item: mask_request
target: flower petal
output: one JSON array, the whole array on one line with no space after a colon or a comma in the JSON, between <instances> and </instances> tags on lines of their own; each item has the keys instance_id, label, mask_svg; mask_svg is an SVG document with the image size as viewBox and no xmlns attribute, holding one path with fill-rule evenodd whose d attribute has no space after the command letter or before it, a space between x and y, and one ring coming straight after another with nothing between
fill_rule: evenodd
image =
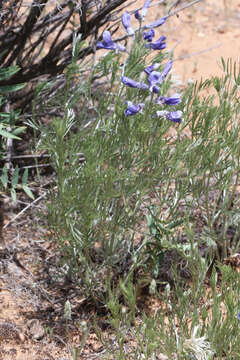
<instances>
[{"instance_id":1,"label":"flower petal","mask_svg":"<svg viewBox=\"0 0 240 360\"><path fill-rule=\"evenodd\" d=\"M182 111L178 110L178 111L169 112L167 115L167 118L172 121L177 123L181 123L182 119Z\"/></svg>"},{"instance_id":2,"label":"flower petal","mask_svg":"<svg viewBox=\"0 0 240 360\"><path fill-rule=\"evenodd\" d=\"M126 108L124 112L125 116L132 116L138 113L139 112L141 112L145 105L145 104L142 103L135 105L130 101L126 102L127 106L128 104L127 110Z\"/></svg>"},{"instance_id":3,"label":"flower petal","mask_svg":"<svg viewBox=\"0 0 240 360\"><path fill-rule=\"evenodd\" d=\"M124 76L122 78L121 76L121 81L126 85L133 88L143 89L144 90L149 90L149 86L146 84L142 82L136 82L136 81Z\"/></svg>"},{"instance_id":4,"label":"flower petal","mask_svg":"<svg viewBox=\"0 0 240 360\"><path fill-rule=\"evenodd\" d=\"M97 42L96 47L97 49L101 48L103 49L114 50L116 49L116 45L114 44L110 45L103 42Z\"/></svg>"},{"instance_id":5,"label":"flower petal","mask_svg":"<svg viewBox=\"0 0 240 360\"><path fill-rule=\"evenodd\" d=\"M102 35L103 39L103 41L101 42L97 42L97 43L96 47L98 48L102 48L112 50L116 49L116 44L112 41L111 34L108 30L104 31Z\"/></svg>"},{"instance_id":6,"label":"flower petal","mask_svg":"<svg viewBox=\"0 0 240 360\"><path fill-rule=\"evenodd\" d=\"M113 43L112 39L111 34L110 32L106 30L107 31L104 31L102 36L103 38L104 43L109 44L113 44Z\"/></svg>"},{"instance_id":7,"label":"flower petal","mask_svg":"<svg viewBox=\"0 0 240 360\"><path fill-rule=\"evenodd\" d=\"M166 44L165 39L166 41L166 36L161 36L159 39L154 42L144 45L147 47L145 48L150 48L154 50L161 50L165 48L166 48Z\"/></svg>"},{"instance_id":8,"label":"flower petal","mask_svg":"<svg viewBox=\"0 0 240 360\"><path fill-rule=\"evenodd\" d=\"M111 34L108 30L104 31L102 35L103 39L103 41L101 41L97 42L96 47L97 48L99 49L100 48L104 49L113 50L125 51L126 49L125 47L120 44L115 43L112 39Z\"/></svg>"},{"instance_id":9,"label":"flower petal","mask_svg":"<svg viewBox=\"0 0 240 360\"><path fill-rule=\"evenodd\" d=\"M134 35L134 31L131 26L131 18L130 14L126 11L122 16L122 23L126 31L127 31L129 35Z\"/></svg>"},{"instance_id":10,"label":"flower petal","mask_svg":"<svg viewBox=\"0 0 240 360\"><path fill-rule=\"evenodd\" d=\"M156 69L158 68L160 64L159 63L155 63L145 68L144 71L149 75Z\"/></svg>"},{"instance_id":11,"label":"flower petal","mask_svg":"<svg viewBox=\"0 0 240 360\"><path fill-rule=\"evenodd\" d=\"M127 11L123 13L122 18L122 23L125 29L127 30L127 29L130 25L131 16L130 15Z\"/></svg>"},{"instance_id":12,"label":"flower petal","mask_svg":"<svg viewBox=\"0 0 240 360\"><path fill-rule=\"evenodd\" d=\"M160 88L158 86L154 85L150 87L150 91L156 94L158 94L160 90Z\"/></svg>"},{"instance_id":13,"label":"flower petal","mask_svg":"<svg viewBox=\"0 0 240 360\"><path fill-rule=\"evenodd\" d=\"M150 31L144 32L143 33L143 39L149 41L147 42L151 42L153 38L155 35L155 33L153 29L148 30Z\"/></svg>"},{"instance_id":14,"label":"flower petal","mask_svg":"<svg viewBox=\"0 0 240 360\"><path fill-rule=\"evenodd\" d=\"M139 21L143 20L142 19L142 17L140 13L139 14L139 10L136 10L134 13L135 18Z\"/></svg>"},{"instance_id":15,"label":"flower petal","mask_svg":"<svg viewBox=\"0 0 240 360\"><path fill-rule=\"evenodd\" d=\"M152 71L148 77L148 81L151 87L152 86L156 84L161 84L163 80L162 75L160 72L156 71Z\"/></svg>"},{"instance_id":16,"label":"flower petal","mask_svg":"<svg viewBox=\"0 0 240 360\"><path fill-rule=\"evenodd\" d=\"M170 59L167 64L165 66L162 73L163 78L165 78L168 74L172 67L173 63L172 59L171 61Z\"/></svg>"},{"instance_id":17,"label":"flower petal","mask_svg":"<svg viewBox=\"0 0 240 360\"><path fill-rule=\"evenodd\" d=\"M151 1L152 0L146 0L143 6L142 11L142 17L144 18L146 16L148 8L149 8Z\"/></svg>"},{"instance_id":18,"label":"flower petal","mask_svg":"<svg viewBox=\"0 0 240 360\"><path fill-rule=\"evenodd\" d=\"M158 20L147 25L144 27L147 29L155 28L160 26L164 24L167 18L168 17L164 17L159 19Z\"/></svg>"},{"instance_id":19,"label":"flower petal","mask_svg":"<svg viewBox=\"0 0 240 360\"><path fill-rule=\"evenodd\" d=\"M162 96L157 99L156 98L156 103L158 104L175 105L179 104L181 101L180 95L176 93L176 94L173 95L169 97L164 97Z\"/></svg>"},{"instance_id":20,"label":"flower petal","mask_svg":"<svg viewBox=\"0 0 240 360\"><path fill-rule=\"evenodd\" d=\"M182 121L182 111L175 111L171 112L164 110L162 111L157 111L156 113L158 117L164 117L176 123L181 123Z\"/></svg>"}]
</instances>

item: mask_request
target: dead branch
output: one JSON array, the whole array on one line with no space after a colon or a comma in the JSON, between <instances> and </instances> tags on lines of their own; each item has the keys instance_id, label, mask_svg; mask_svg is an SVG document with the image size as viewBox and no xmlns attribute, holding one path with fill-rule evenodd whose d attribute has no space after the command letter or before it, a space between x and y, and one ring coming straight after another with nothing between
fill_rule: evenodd
<instances>
[{"instance_id":1,"label":"dead branch","mask_svg":"<svg viewBox=\"0 0 240 360\"><path fill-rule=\"evenodd\" d=\"M21 70L9 79L0 82L0 86L5 85L11 85L31 81L43 75L50 76L55 76L61 73L71 61L73 33L80 35L83 41L90 37L89 42L79 53L79 60L94 52L94 35L97 29L112 20L112 12L128 0L98 1L84 0L81 2L76 1L70 2L65 0L54 8L49 0L41 0L33 1L29 7L29 11L23 11L23 5L21 0L11 0L1 2L2 7L0 21L0 53L3 54L0 59L0 67L7 67L17 63L20 66Z\"/></svg>"}]
</instances>

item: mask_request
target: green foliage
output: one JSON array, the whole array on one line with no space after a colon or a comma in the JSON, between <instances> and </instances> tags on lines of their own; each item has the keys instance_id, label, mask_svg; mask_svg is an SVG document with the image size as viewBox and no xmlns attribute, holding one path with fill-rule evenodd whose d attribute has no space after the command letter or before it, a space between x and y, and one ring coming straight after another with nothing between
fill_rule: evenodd
<instances>
[{"instance_id":1,"label":"green foliage","mask_svg":"<svg viewBox=\"0 0 240 360\"><path fill-rule=\"evenodd\" d=\"M235 197L239 174L239 124L237 120L239 105L236 86L232 85L230 69L224 78L213 78L198 84L190 85L184 94L182 103L176 108L184 110L184 122L173 131L171 121L156 118L156 110L160 107L151 100L146 100L148 92L119 85L119 78L121 74L119 70L119 55L110 52L95 64L88 82L76 84L76 76L81 70L76 64L76 56L68 69L65 92L59 102L63 104L64 116L54 120L53 125L42 129L42 147L51 154L57 177L57 193L53 194L49 219L58 239L62 253L67 277L76 278L81 277L85 291L95 294L103 294L103 302L106 291L105 282L112 270L125 273L130 257L134 271L143 265L152 278L157 278L163 255L172 249L184 257L188 254L190 241L183 232L190 222L199 233L199 243L203 243L209 255L226 256L230 243L226 236L229 227L233 226L237 233L231 241L231 249L237 245L238 234L237 205L239 200ZM124 66L124 73L133 79L146 65L146 48L142 48L137 40ZM145 102L145 111L129 118L124 116L124 99L131 99L134 103ZM93 78L104 76L107 83L104 95L94 87ZM210 88L217 89L218 101L215 96L200 97L201 92ZM147 216L150 238L148 232L143 232L146 209L151 209L154 203L154 212ZM172 82L168 79L161 85L161 95L168 94ZM76 115L73 109L78 101L82 104L81 113ZM199 228L195 218L197 213L204 225ZM91 120L87 114L90 106L95 114ZM84 164L78 157L79 152L83 153L85 158ZM163 61L163 56L158 55L152 62ZM138 235L143 236L143 244L137 244ZM73 126L78 128L78 132L72 132ZM234 82L238 79L235 68ZM185 241L177 241L185 236ZM79 51L80 45L73 48Z\"/></svg>"},{"instance_id":2,"label":"green foliage","mask_svg":"<svg viewBox=\"0 0 240 360\"><path fill-rule=\"evenodd\" d=\"M144 45L140 28L133 45L122 65L122 57L117 53L109 52L91 64L89 77L84 79L80 75L88 64L78 64L77 60L82 47L81 39L74 35L73 42L72 63L67 67L65 89L45 105L62 109L63 116L55 118L53 123L43 126L33 119L31 126L41 131L40 146L49 153L56 173L56 185L52 188L49 206L49 223L54 233L61 255L61 275L76 284L83 293L85 299L90 298L98 308L104 309L106 315L104 319L108 331L104 333L95 320L95 331L105 350L101 358L123 360L127 359L204 360L222 359L231 360L240 358L239 326L240 316L240 291L239 274L229 266L221 264L222 259L239 250L240 227L239 204L240 141L239 104L240 67L231 61L222 60L223 78L215 77L187 86L182 95L182 103L173 108L184 112L182 124L175 124L163 117L156 117L156 110L166 109L154 101L154 95L149 96L149 92L125 86L120 82L121 75L147 83L147 78L144 71L149 59L149 51ZM17 125L18 112L1 112L0 132L2 147L0 155L4 155L5 139L18 139L24 128ZM33 195L27 185L28 173L26 168L21 180L17 166L9 178L8 167L3 167L0 180L5 190L10 188L11 196L15 201L19 185L33 199ZM91 328L84 320L81 324L82 338L79 347L74 347L71 340L70 323L72 319L72 310L70 301L66 299L63 317L66 322L66 336L73 359L80 358L82 350ZM125 117L126 101L145 104L144 111L129 117ZM141 307L139 299L143 300L142 289L146 288L158 306L154 308ZM16 86L0 87L0 106L4 105L8 93L23 88L22 84ZM167 96L176 86L169 77L161 85L159 96ZM0 70L0 80L5 80L17 73L19 69L15 66ZM167 57L173 55L160 53L151 61L160 63L162 69ZM36 88L36 96L52 84L44 82ZM172 275L171 282L160 278L164 270ZM102 87L97 86L95 80L103 79ZM183 267L188 273L188 277L181 274ZM176 260L171 267L171 256Z\"/></svg>"},{"instance_id":3,"label":"green foliage","mask_svg":"<svg viewBox=\"0 0 240 360\"><path fill-rule=\"evenodd\" d=\"M18 137L25 129L25 127L21 127L16 125L18 118L19 113L16 111L9 112L0 112L0 137L6 138L17 139L21 139ZM26 84L15 84L17 85L0 86L0 107L2 108L5 103L8 99L6 97L8 93L17 91L23 88ZM17 73L21 69L17 66L11 66L11 67L0 69L0 81L5 80Z\"/></svg>"},{"instance_id":4,"label":"green foliage","mask_svg":"<svg viewBox=\"0 0 240 360\"><path fill-rule=\"evenodd\" d=\"M0 153L0 157L3 159L6 152L6 140L9 139L22 140L19 136L25 131L26 127L24 126L20 126L17 124L19 115L19 111L12 111L6 112L0 111L0 142L1 146ZM5 165L2 169L2 173L0 178L4 191L10 189L11 196L14 201L16 201L17 197L16 189L21 187L29 197L33 199L34 197L31 191L27 185L28 177L28 169L25 169L22 179L20 182L19 168L17 167L12 171L9 182L9 177L8 170ZM0 107L2 108L7 102L7 94L17 91L23 88L26 84L15 84L17 85L0 86ZM5 80L17 73L21 69L17 66L12 66L4 69L0 69L0 81Z\"/></svg>"},{"instance_id":5,"label":"green foliage","mask_svg":"<svg viewBox=\"0 0 240 360\"><path fill-rule=\"evenodd\" d=\"M41 127L41 147L50 153L56 174L57 188L53 189L49 212L49 220L62 255L62 275L78 284L85 296L91 297L95 304L108 310L108 321L114 334L114 340L103 334L96 324L96 331L109 356L114 354L114 359L153 359L164 355L166 359L233 359L239 356L239 343L230 333L237 334L239 305L239 287L232 271L219 265L222 276L221 286L218 286L218 278L213 259L221 260L239 248L239 165L240 153L239 97L240 69L230 61L222 63L225 74L222 78L216 77L191 85L183 92L182 101L175 109L184 111L184 121L180 124L175 124L166 119L156 117L156 111L160 109L146 91L123 86L120 82L121 75L147 83L143 73L148 57L147 49L141 46L140 37L136 42L123 66L119 55L111 52L92 65L92 71L86 82L78 81L77 76L81 70L77 65L74 53L72 65L67 68L65 90L55 101L62 108L64 116L56 119L47 127ZM138 293L141 288L141 281L145 279L150 293L155 295L163 306L152 316L141 316L140 326L137 320ZM167 270L172 272L174 293L166 280L164 296L159 290L161 268L171 254L177 254L180 261ZM130 117L125 117L126 101L131 101L135 104L145 103L144 111ZM169 78L161 84L160 95L167 96L174 84ZM125 341L128 336L134 338L137 346L130 352L126 351ZM183 281L178 271L183 263L192 282ZM93 80L104 77L105 85L100 91ZM205 278L211 272L210 293L205 289ZM162 62L166 59L161 55L153 60ZM76 113L76 104L81 104L81 112ZM79 153L84 154L84 161L80 160ZM136 279L139 273L143 271L142 278ZM215 95L206 95L206 90L211 92ZM226 308L225 315L221 308Z\"/></svg>"},{"instance_id":6,"label":"green foliage","mask_svg":"<svg viewBox=\"0 0 240 360\"><path fill-rule=\"evenodd\" d=\"M19 71L21 69L17 66L11 66L9 67L0 69L0 81L9 79L11 77ZM22 84L15 84L17 85L13 85L3 86L5 85L0 86L0 94L7 94L10 92L12 92L17 91L21 89L26 85Z\"/></svg>"},{"instance_id":7,"label":"green foliage","mask_svg":"<svg viewBox=\"0 0 240 360\"><path fill-rule=\"evenodd\" d=\"M239 321L238 314L240 306L239 299L240 286L238 279L238 273L229 266L219 265L217 270L214 266L210 280L210 288L205 285L205 272L208 267L207 260L203 260L194 264L195 268L192 274L194 279L194 272L198 273L200 280L197 288L194 280L183 286L179 286L177 274L175 278L177 284L173 292L167 285L164 292L156 292L154 300L157 305L155 309L147 309L150 313L135 312L134 322L130 310L133 305L122 306L112 293L106 307L110 310L108 321L112 326L111 330L103 334L95 323L95 329L99 339L102 343L106 352L102 359L110 359L112 355L114 359L154 359L158 358L167 360L178 359L185 360L190 359L199 360L222 359L237 359L240 352L240 346L238 336ZM190 252L193 258L199 257L197 249ZM135 309L137 309L137 302L135 297Z\"/></svg>"},{"instance_id":8,"label":"green foliage","mask_svg":"<svg viewBox=\"0 0 240 360\"><path fill-rule=\"evenodd\" d=\"M28 170L26 167L23 174L20 178L19 169L17 165L13 172L11 176L11 181L9 181L9 176L8 171L6 166L5 165L2 169L2 173L0 179L1 182L4 190L7 191L9 188L13 201L17 201L17 194L16 190L18 189L22 189L31 199L34 199L34 196L31 190L28 186L27 184L28 180Z\"/></svg>"},{"instance_id":9,"label":"green foliage","mask_svg":"<svg viewBox=\"0 0 240 360\"><path fill-rule=\"evenodd\" d=\"M171 126L170 122L156 120L150 108L156 109L155 105L151 104L145 114L130 118L124 116L124 98L135 97L135 101L145 101L146 93L132 89L126 89L119 85L119 56L110 53L94 67L92 77L105 75L110 88L107 86L105 94L98 92L94 93L94 87L90 84L80 84L71 101L65 101L63 118L54 120L53 125L46 129L42 128L42 145L51 155L57 176L57 194L53 195L49 216L50 222L56 233L64 258L67 276L73 277L81 275L84 291L105 294L104 283L112 269L119 271L124 271L129 257L132 258L137 248L134 244L134 240L138 232L139 225L144 221L144 202L152 201L149 197L150 192L155 194L160 184L169 182L169 171L162 160L171 163L172 168L176 168L176 159L171 160L176 151L175 144L167 134ZM140 48L135 55L135 47L124 70L131 78L134 74L134 63L139 56ZM89 127L84 127L85 117L88 112L89 103L97 114L97 120L93 119ZM66 89L64 94L68 94L75 71L80 69L72 65L68 70ZM78 118L74 113L75 103L81 101L84 93L86 101ZM80 151L85 155L85 163L80 162L78 156ZM167 92L170 85L169 80L163 87L162 92ZM72 126L79 126L77 133L71 132ZM134 267L140 266L136 262Z\"/></svg>"},{"instance_id":10,"label":"green foliage","mask_svg":"<svg viewBox=\"0 0 240 360\"><path fill-rule=\"evenodd\" d=\"M182 155L183 166L185 173L185 177L182 182L181 186L184 186L188 197L189 201L185 201L186 206L194 208L200 211L204 226L201 237L203 242L211 243L213 248L218 249L217 254L219 257L226 257L228 252L235 252L238 246L239 229L238 216L239 197L237 197L239 176L239 137L240 125L238 119L239 109L239 99L237 87L236 66L234 66L234 78L232 73L233 69L229 60L226 66L224 62L223 63L226 74L222 79L216 77L189 88L185 102L189 115L187 123L191 131L190 136L186 142L186 146ZM208 96L200 100L199 93L203 90L215 87L217 96ZM234 229L233 236L229 235L229 228Z\"/></svg>"},{"instance_id":11,"label":"green foliage","mask_svg":"<svg viewBox=\"0 0 240 360\"><path fill-rule=\"evenodd\" d=\"M153 205L151 210L150 208L150 215L147 215L147 221L150 233L151 239L146 241L145 246L145 252L149 257L148 262L152 263L153 271L153 277L157 278L159 274L159 270L162 261L164 257L165 252L173 249L179 251L180 251L185 247L181 244L175 244L172 240L176 233L173 231L177 231L177 229L184 221L183 219L177 220L163 225L159 219L155 217L152 211L154 211Z\"/></svg>"}]
</instances>

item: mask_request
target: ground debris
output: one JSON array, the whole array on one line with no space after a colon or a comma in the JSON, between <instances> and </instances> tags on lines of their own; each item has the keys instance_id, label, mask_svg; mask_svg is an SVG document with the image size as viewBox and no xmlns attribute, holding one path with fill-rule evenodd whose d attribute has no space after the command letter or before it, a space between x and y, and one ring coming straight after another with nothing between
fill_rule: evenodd
<instances>
[{"instance_id":1,"label":"ground debris","mask_svg":"<svg viewBox=\"0 0 240 360\"><path fill-rule=\"evenodd\" d=\"M25 337L22 330L12 322L0 322L0 342L3 342L11 340L20 340L22 343L25 339Z\"/></svg>"}]
</instances>

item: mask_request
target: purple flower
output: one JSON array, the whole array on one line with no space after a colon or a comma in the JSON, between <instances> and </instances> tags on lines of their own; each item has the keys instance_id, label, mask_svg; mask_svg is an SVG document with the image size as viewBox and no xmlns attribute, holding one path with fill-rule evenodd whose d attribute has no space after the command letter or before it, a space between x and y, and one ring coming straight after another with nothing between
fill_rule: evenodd
<instances>
[{"instance_id":1,"label":"purple flower","mask_svg":"<svg viewBox=\"0 0 240 360\"><path fill-rule=\"evenodd\" d=\"M154 93L159 93L159 88L160 87L156 86L161 84L163 80L160 72L156 71L152 71L148 77L148 81L150 85L150 91Z\"/></svg>"},{"instance_id":2,"label":"purple flower","mask_svg":"<svg viewBox=\"0 0 240 360\"><path fill-rule=\"evenodd\" d=\"M126 103L128 107L127 108L124 112L125 116L131 116L137 114L138 112L142 112L142 108L143 109L145 105L144 103L140 103L136 105L134 105L131 101L127 101Z\"/></svg>"},{"instance_id":3,"label":"purple flower","mask_svg":"<svg viewBox=\"0 0 240 360\"><path fill-rule=\"evenodd\" d=\"M145 45L147 49L148 48L149 48L153 50L161 50L165 48L166 48L166 44L165 39L166 41L166 36L162 36L156 41Z\"/></svg>"},{"instance_id":4,"label":"purple flower","mask_svg":"<svg viewBox=\"0 0 240 360\"><path fill-rule=\"evenodd\" d=\"M158 20L149 24L144 27L146 29L150 29L158 27L164 24L167 18L168 17L164 17L159 19Z\"/></svg>"},{"instance_id":5,"label":"purple flower","mask_svg":"<svg viewBox=\"0 0 240 360\"><path fill-rule=\"evenodd\" d=\"M173 95L169 97L164 97L162 96L156 99L156 103L158 104L175 105L179 104L181 101L180 95L176 93L176 94Z\"/></svg>"},{"instance_id":6,"label":"purple flower","mask_svg":"<svg viewBox=\"0 0 240 360\"><path fill-rule=\"evenodd\" d=\"M132 27L131 26L131 18L130 14L126 11L122 16L122 23L125 29L129 35L134 35L134 31Z\"/></svg>"},{"instance_id":7,"label":"purple flower","mask_svg":"<svg viewBox=\"0 0 240 360\"><path fill-rule=\"evenodd\" d=\"M182 119L182 111L178 110L179 111L174 111L170 112L167 114L167 118L172 121L177 123L181 123Z\"/></svg>"},{"instance_id":8,"label":"purple flower","mask_svg":"<svg viewBox=\"0 0 240 360\"><path fill-rule=\"evenodd\" d=\"M150 5L151 0L146 0L143 6L142 11L142 17L143 19L146 15L148 10L148 8Z\"/></svg>"},{"instance_id":9,"label":"purple flower","mask_svg":"<svg viewBox=\"0 0 240 360\"><path fill-rule=\"evenodd\" d=\"M151 0L146 0L144 4L142 9L142 13L140 14L139 10L136 10L134 14L136 19L140 21L142 21L146 15L148 10L148 8L150 5Z\"/></svg>"},{"instance_id":10,"label":"purple flower","mask_svg":"<svg viewBox=\"0 0 240 360\"><path fill-rule=\"evenodd\" d=\"M139 10L136 10L134 13L135 18L139 21L143 20L142 19L142 17L140 13L139 14Z\"/></svg>"},{"instance_id":11,"label":"purple flower","mask_svg":"<svg viewBox=\"0 0 240 360\"><path fill-rule=\"evenodd\" d=\"M143 39L149 41L147 42L151 42L153 38L155 35L155 33L153 29L148 30L150 31L144 32L143 33Z\"/></svg>"},{"instance_id":12,"label":"purple flower","mask_svg":"<svg viewBox=\"0 0 240 360\"><path fill-rule=\"evenodd\" d=\"M150 91L156 94L158 94L160 90L158 86L154 85L150 87Z\"/></svg>"},{"instance_id":13,"label":"purple flower","mask_svg":"<svg viewBox=\"0 0 240 360\"><path fill-rule=\"evenodd\" d=\"M156 63L154 64L153 64L145 68L144 71L149 75L157 68L160 66L158 65L160 64Z\"/></svg>"},{"instance_id":14,"label":"purple flower","mask_svg":"<svg viewBox=\"0 0 240 360\"><path fill-rule=\"evenodd\" d=\"M136 82L136 81L124 76L122 78L121 76L121 81L126 85L133 88L136 88L144 90L149 90L149 86L146 84L142 82Z\"/></svg>"},{"instance_id":15,"label":"purple flower","mask_svg":"<svg viewBox=\"0 0 240 360\"><path fill-rule=\"evenodd\" d=\"M167 111L157 111L157 116L160 117L164 117L176 123L181 123L182 119L182 111L178 111L180 110L176 111L171 111L173 112Z\"/></svg>"},{"instance_id":16,"label":"purple flower","mask_svg":"<svg viewBox=\"0 0 240 360\"><path fill-rule=\"evenodd\" d=\"M101 41L97 42L96 47L99 48L111 50L115 50L124 51L126 50L124 46L121 45L114 42L113 41L111 37L111 33L108 31L104 31L102 35L103 39L103 41Z\"/></svg>"},{"instance_id":17,"label":"purple flower","mask_svg":"<svg viewBox=\"0 0 240 360\"><path fill-rule=\"evenodd\" d=\"M159 91L158 86L156 89L156 85L160 85L166 77L171 69L172 65L172 61L170 60L165 66L162 72L157 71L153 70L154 68L158 67L158 65L157 63L150 66L144 69L144 71L148 74L149 72L148 81L150 85L150 90L154 92L154 93L158 93Z\"/></svg>"},{"instance_id":18,"label":"purple flower","mask_svg":"<svg viewBox=\"0 0 240 360\"><path fill-rule=\"evenodd\" d=\"M161 84L163 80L162 75L163 74L157 71L152 71L148 77L148 81L151 87L152 86L156 84Z\"/></svg>"},{"instance_id":19,"label":"purple flower","mask_svg":"<svg viewBox=\"0 0 240 360\"><path fill-rule=\"evenodd\" d=\"M238 316L238 320L240 320L240 313L239 311L237 318Z\"/></svg>"},{"instance_id":20,"label":"purple flower","mask_svg":"<svg viewBox=\"0 0 240 360\"><path fill-rule=\"evenodd\" d=\"M165 79L165 78L168 74L171 69L173 64L172 60L169 60L165 66L163 70L162 75L163 79Z\"/></svg>"}]
</instances>

